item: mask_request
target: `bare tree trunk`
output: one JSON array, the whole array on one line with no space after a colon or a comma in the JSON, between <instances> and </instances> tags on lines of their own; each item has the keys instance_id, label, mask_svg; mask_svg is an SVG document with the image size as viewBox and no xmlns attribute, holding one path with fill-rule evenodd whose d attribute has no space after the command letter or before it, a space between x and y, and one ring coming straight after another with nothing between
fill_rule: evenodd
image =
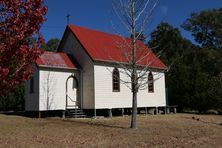
<instances>
[{"instance_id":1,"label":"bare tree trunk","mask_svg":"<svg viewBox=\"0 0 222 148\"><path fill-rule=\"evenodd\" d=\"M136 57L136 31L135 18L135 14L134 14L135 12L134 7L135 3L134 0L132 0L131 3L131 7L132 23L132 48L133 46L132 55L132 68L133 70L131 75L132 91L132 113L131 124L131 128L136 129L137 127L137 119L136 121L137 113L137 91L138 93L137 84L138 80L137 79L137 74Z\"/></svg>"},{"instance_id":2,"label":"bare tree trunk","mask_svg":"<svg viewBox=\"0 0 222 148\"><path fill-rule=\"evenodd\" d=\"M137 129L137 92L133 92L133 107L131 121L131 128L136 129Z\"/></svg>"}]
</instances>

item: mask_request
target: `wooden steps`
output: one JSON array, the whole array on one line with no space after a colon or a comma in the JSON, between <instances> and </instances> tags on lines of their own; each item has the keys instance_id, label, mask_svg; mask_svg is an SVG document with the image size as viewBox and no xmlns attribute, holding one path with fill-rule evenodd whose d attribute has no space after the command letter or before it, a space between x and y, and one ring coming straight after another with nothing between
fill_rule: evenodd
<instances>
[{"instance_id":1,"label":"wooden steps","mask_svg":"<svg viewBox=\"0 0 222 148\"><path fill-rule=\"evenodd\" d=\"M71 109L69 108L67 109L66 110L66 117L73 118L83 118L87 116L85 114L81 109L77 108Z\"/></svg>"}]
</instances>

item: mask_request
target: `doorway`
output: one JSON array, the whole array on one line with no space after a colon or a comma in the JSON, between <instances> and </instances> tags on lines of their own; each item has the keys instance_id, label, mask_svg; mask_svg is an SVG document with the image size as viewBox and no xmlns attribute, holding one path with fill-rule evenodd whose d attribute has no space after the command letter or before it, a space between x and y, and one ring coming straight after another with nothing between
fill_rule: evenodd
<instances>
[{"instance_id":1,"label":"doorway","mask_svg":"<svg viewBox=\"0 0 222 148\"><path fill-rule=\"evenodd\" d=\"M66 81L66 109L79 108L80 106L80 102L78 100L78 82L77 78L73 75L72 75L68 77Z\"/></svg>"}]
</instances>

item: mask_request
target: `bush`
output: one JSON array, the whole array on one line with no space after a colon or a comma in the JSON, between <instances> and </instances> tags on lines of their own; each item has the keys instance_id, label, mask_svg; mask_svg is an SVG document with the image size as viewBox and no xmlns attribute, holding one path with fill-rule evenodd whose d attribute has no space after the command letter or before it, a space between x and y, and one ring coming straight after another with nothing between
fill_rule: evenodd
<instances>
[{"instance_id":1,"label":"bush","mask_svg":"<svg viewBox=\"0 0 222 148\"><path fill-rule=\"evenodd\" d=\"M24 109L25 103L24 94L25 88L24 90L24 85L21 85L19 86L15 89L7 94L8 95L2 96L0 98L0 111L23 111Z\"/></svg>"}]
</instances>

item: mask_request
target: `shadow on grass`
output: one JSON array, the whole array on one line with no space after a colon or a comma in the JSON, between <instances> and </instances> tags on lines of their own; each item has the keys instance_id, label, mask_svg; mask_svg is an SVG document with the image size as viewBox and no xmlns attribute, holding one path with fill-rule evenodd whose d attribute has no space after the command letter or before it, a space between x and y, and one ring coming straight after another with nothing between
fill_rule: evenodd
<instances>
[{"instance_id":1,"label":"shadow on grass","mask_svg":"<svg viewBox=\"0 0 222 148\"><path fill-rule=\"evenodd\" d=\"M71 123L75 123L83 125L93 126L98 127L105 127L109 128L124 129L129 129L131 128L117 125L110 125L105 123L101 123L99 120L101 119L96 119L89 118L85 119L79 119L81 120L77 119L61 119L62 122ZM50 120L55 120L55 119L47 119ZM57 120L59 119L56 119L56 121ZM96 121L91 121L94 120Z\"/></svg>"},{"instance_id":2,"label":"shadow on grass","mask_svg":"<svg viewBox=\"0 0 222 148\"><path fill-rule=\"evenodd\" d=\"M55 114L51 115L43 115L42 114L41 119L52 120L50 121L55 121L55 120L64 122L69 123L77 123L83 125L93 126L100 127L114 128L119 129L130 129L130 127L126 127L117 125L110 125L106 123L101 123L100 119L93 119L92 117L88 117L85 119L73 119L69 118L63 119L58 114ZM32 118L38 118L38 112L34 112L18 111L1 111L0 114L11 116L18 116ZM58 118L49 118L51 117L60 117ZM106 119L105 117L104 119Z\"/></svg>"},{"instance_id":3,"label":"shadow on grass","mask_svg":"<svg viewBox=\"0 0 222 148\"><path fill-rule=\"evenodd\" d=\"M32 118L40 118L55 117L60 117L62 116L60 111L55 112L57 111L50 112L52 111L42 111L40 115L38 111L1 111L0 114L2 114L12 116L18 116Z\"/></svg>"},{"instance_id":4,"label":"shadow on grass","mask_svg":"<svg viewBox=\"0 0 222 148\"><path fill-rule=\"evenodd\" d=\"M50 120L53 121L58 120L63 122L72 123L76 123L88 125L92 126L103 127L115 128L122 129L129 129L129 127L125 127L116 125L111 125L103 123L100 122L100 119L93 119L92 117L88 117L84 119L67 118L63 119L61 117L59 113L54 112L50 114L51 113L44 112L46 113L42 113L41 118L42 119ZM18 116L32 118L38 118L38 112L34 112L18 111L1 111L0 114L6 115L9 116ZM59 118L54 118L54 117L58 117Z\"/></svg>"},{"instance_id":5,"label":"shadow on grass","mask_svg":"<svg viewBox=\"0 0 222 148\"><path fill-rule=\"evenodd\" d=\"M1 111L0 114L2 114L12 116L16 116L29 117L33 117L34 119L34 116L29 115L24 111Z\"/></svg>"}]
</instances>

